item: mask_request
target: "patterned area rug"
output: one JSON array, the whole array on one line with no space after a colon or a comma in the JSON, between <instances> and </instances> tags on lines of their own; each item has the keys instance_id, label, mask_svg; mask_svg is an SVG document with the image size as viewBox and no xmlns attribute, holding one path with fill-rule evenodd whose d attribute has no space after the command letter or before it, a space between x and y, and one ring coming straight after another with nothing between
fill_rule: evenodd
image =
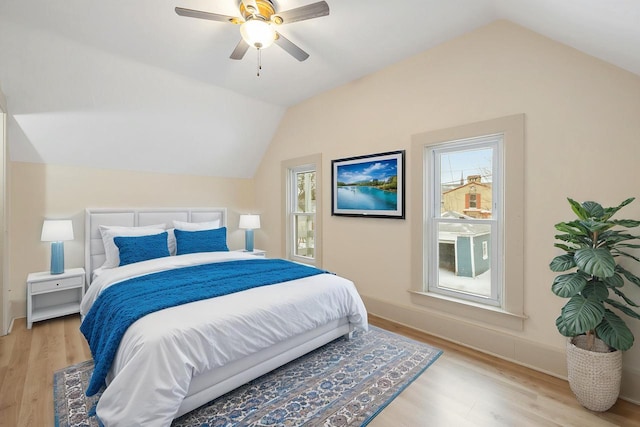
<instances>
[{"instance_id":1,"label":"patterned area rug","mask_svg":"<svg viewBox=\"0 0 640 427\"><path fill-rule=\"evenodd\" d=\"M350 341L342 337L263 376L175 420L171 425L176 427L241 426L365 426L405 388L441 356L441 350L388 331L371 326L369 332L356 332ZM87 415L100 396L88 398L84 395L93 367L92 361L86 361L54 373L54 401L56 427L82 426L99 427L98 419Z\"/></svg>"}]
</instances>

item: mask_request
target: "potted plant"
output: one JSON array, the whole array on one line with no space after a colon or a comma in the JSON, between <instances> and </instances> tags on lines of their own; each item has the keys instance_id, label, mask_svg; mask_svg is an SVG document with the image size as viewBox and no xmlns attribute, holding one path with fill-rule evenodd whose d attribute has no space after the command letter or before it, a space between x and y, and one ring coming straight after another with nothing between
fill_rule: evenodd
<instances>
[{"instance_id":1,"label":"potted plant","mask_svg":"<svg viewBox=\"0 0 640 427\"><path fill-rule=\"evenodd\" d=\"M640 278L617 262L622 259L640 263L640 258L630 253L628 249L639 249L640 245L635 242L640 236L630 234L629 229L640 226L640 220L611 219L620 209L632 202L635 198L629 198L616 207L603 208L600 204L590 201L579 203L569 198L568 200L577 219L556 224L555 228L562 233L555 236L558 241L554 246L564 250L565 254L557 256L550 263L551 271L564 273L556 277L552 285L552 291L558 296L568 299L555 323L559 332L569 338L567 345L568 376L570 387L582 405L594 411L606 411L616 402L619 393L622 370L622 352L631 348L634 342L634 335L621 317L612 310L640 320L639 306L624 294L622 290L626 282L640 287Z\"/></svg>"}]
</instances>

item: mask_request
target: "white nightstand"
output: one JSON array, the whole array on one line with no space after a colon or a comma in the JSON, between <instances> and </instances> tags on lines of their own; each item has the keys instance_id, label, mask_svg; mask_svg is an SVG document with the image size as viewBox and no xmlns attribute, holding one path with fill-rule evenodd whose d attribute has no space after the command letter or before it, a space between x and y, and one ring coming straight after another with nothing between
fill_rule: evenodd
<instances>
[{"instance_id":1,"label":"white nightstand","mask_svg":"<svg viewBox=\"0 0 640 427\"><path fill-rule=\"evenodd\" d=\"M262 257L266 257L266 252L265 250L255 249L252 251L245 251L244 249L235 250L238 252L242 252L254 255L255 256Z\"/></svg>"},{"instance_id":2,"label":"white nightstand","mask_svg":"<svg viewBox=\"0 0 640 427\"><path fill-rule=\"evenodd\" d=\"M27 328L31 329L33 322L80 312L80 304L85 292L85 270L81 268L66 269L63 274L57 274L53 275L49 272L41 272L29 274L27 280Z\"/></svg>"}]
</instances>

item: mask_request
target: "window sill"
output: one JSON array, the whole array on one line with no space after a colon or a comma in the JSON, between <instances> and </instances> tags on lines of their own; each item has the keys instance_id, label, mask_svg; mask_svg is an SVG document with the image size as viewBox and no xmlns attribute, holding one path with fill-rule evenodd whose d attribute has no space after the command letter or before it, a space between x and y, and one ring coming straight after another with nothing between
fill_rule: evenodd
<instances>
[{"instance_id":1,"label":"window sill","mask_svg":"<svg viewBox=\"0 0 640 427\"><path fill-rule=\"evenodd\" d=\"M517 331L522 331L524 326L524 321L528 317L522 314L513 313L497 307L488 306L432 293L409 290L412 303L429 308L447 315L453 315L463 319Z\"/></svg>"}]
</instances>

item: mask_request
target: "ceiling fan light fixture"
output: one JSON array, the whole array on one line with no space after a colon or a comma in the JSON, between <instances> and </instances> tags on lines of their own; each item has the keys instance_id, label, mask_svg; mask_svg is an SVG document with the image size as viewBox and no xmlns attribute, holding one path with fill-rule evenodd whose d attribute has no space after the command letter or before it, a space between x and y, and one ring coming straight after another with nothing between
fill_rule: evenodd
<instances>
[{"instance_id":1,"label":"ceiling fan light fixture","mask_svg":"<svg viewBox=\"0 0 640 427\"><path fill-rule=\"evenodd\" d=\"M257 49L263 49L272 45L276 38L276 31L268 22L258 19L250 19L241 25L240 32L242 37L247 44Z\"/></svg>"}]
</instances>

